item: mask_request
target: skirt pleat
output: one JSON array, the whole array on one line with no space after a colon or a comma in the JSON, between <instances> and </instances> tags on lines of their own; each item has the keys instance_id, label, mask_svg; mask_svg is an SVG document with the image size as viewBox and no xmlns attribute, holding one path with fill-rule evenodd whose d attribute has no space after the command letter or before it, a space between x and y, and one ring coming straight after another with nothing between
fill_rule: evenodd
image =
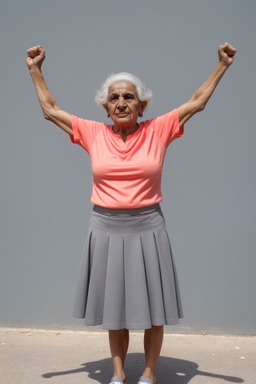
<instances>
[{"instance_id":1,"label":"skirt pleat","mask_svg":"<svg viewBox=\"0 0 256 384\"><path fill-rule=\"evenodd\" d=\"M161 209L158 204L157 207L146 211L138 209L128 210L111 210L93 209L90 225L82 255L73 313L74 317L84 318L85 325L97 325L102 324L103 329L147 329L155 325L177 324L183 316L178 281L169 238L166 230L165 223Z\"/></svg>"}]
</instances>

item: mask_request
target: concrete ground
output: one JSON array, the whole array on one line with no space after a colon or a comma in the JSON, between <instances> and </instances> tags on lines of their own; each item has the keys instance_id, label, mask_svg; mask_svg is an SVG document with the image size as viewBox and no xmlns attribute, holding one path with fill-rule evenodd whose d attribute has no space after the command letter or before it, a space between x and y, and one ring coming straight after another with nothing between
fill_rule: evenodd
<instances>
[{"instance_id":1,"label":"concrete ground","mask_svg":"<svg viewBox=\"0 0 256 384\"><path fill-rule=\"evenodd\" d=\"M104 331L97 332L83 331L57 331L49 330L0 328L0 384L89 384L93 383L108 384L112 373L112 366L108 344L108 334ZM171 334L165 334L164 342L157 369L157 384L210 384L233 383L256 384L256 336L230 336ZM143 350L143 333L131 333L129 351L126 362L127 384L136 384L143 368L144 361Z\"/></svg>"}]
</instances>

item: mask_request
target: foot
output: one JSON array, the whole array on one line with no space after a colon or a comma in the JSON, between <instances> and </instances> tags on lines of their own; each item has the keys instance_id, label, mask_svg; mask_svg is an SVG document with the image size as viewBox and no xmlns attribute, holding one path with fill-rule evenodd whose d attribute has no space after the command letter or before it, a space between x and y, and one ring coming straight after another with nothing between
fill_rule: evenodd
<instances>
[{"instance_id":1,"label":"foot","mask_svg":"<svg viewBox=\"0 0 256 384\"><path fill-rule=\"evenodd\" d=\"M110 384L123 384L125 383L125 379L123 380L121 376L119 376L115 375L117 376L113 376L111 380Z\"/></svg>"},{"instance_id":2,"label":"foot","mask_svg":"<svg viewBox=\"0 0 256 384\"><path fill-rule=\"evenodd\" d=\"M138 384L153 384L155 383L155 379L153 380L149 377L142 375L144 376L141 376L139 381Z\"/></svg>"}]
</instances>

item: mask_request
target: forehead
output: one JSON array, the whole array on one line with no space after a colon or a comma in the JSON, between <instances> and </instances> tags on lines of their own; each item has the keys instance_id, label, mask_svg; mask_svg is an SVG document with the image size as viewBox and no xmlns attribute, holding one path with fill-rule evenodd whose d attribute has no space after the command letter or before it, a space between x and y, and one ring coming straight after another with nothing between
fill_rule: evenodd
<instances>
[{"instance_id":1,"label":"forehead","mask_svg":"<svg viewBox=\"0 0 256 384\"><path fill-rule=\"evenodd\" d=\"M137 95L137 91L135 86L131 83L129 81L121 80L123 81L118 81L112 84L109 88L109 95L114 93L123 94L129 92L131 92Z\"/></svg>"}]
</instances>

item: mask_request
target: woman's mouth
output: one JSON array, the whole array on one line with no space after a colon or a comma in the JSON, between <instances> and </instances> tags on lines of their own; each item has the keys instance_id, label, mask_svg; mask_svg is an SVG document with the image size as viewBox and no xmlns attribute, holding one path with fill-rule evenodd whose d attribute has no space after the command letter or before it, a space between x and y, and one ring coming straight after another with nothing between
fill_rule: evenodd
<instances>
[{"instance_id":1,"label":"woman's mouth","mask_svg":"<svg viewBox=\"0 0 256 384\"><path fill-rule=\"evenodd\" d=\"M121 112L116 115L120 118L128 116L128 113L126 112Z\"/></svg>"}]
</instances>

